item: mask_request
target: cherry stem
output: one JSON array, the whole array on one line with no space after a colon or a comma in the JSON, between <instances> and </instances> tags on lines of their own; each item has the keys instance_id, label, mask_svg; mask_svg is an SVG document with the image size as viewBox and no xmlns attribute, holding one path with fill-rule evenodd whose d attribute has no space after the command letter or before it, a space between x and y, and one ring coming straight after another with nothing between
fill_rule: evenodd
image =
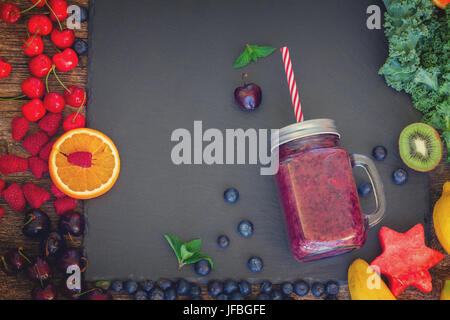
<instances>
[{"instance_id":1,"label":"cherry stem","mask_svg":"<svg viewBox=\"0 0 450 320\"><path fill-rule=\"evenodd\" d=\"M51 7L48 3L47 0L44 0L46 5L55 17L58 23L60 30L63 31L63 29L61 23L59 19Z\"/></svg>"},{"instance_id":2,"label":"cherry stem","mask_svg":"<svg viewBox=\"0 0 450 320\"><path fill-rule=\"evenodd\" d=\"M47 258L49 255L50 255L48 245L49 247L48 241L46 241L45 252Z\"/></svg>"},{"instance_id":3,"label":"cherry stem","mask_svg":"<svg viewBox=\"0 0 450 320\"><path fill-rule=\"evenodd\" d=\"M36 218L34 215L30 217L28 221L24 224L26 226L27 225L36 219Z\"/></svg>"},{"instance_id":4,"label":"cherry stem","mask_svg":"<svg viewBox=\"0 0 450 320\"><path fill-rule=\"evenodd\" d=\"M47 93L49 93L50 92L48 84L49 77L52 72L52 71L54 67L54 64L47 74L45 80L45 84Z\"/></svg>"},{"instance_id":5,"label":"cherry stem","mask_svg":"<svg viewBox=\"0 0 450 320\"><path fill-rule=\"evenodd\" d=\"M51 70L52 70L54 74L56 79L59 83L65 90L71 94L72 93L64 84L60 79L57 74L55 68L56 68L55 65L53 65Z\"/></svg>"},{"instance_id":6,"label":"cherry stem","mask_svg":"<svg viewBox=\"0 0 450 320\"><path fill-rule=\"evenodd\" d=\"M38 275L40 283L42 288L44 288L44 286L42 278L40 273L39 268L36 263L35 265L35 269Z\"/></svg>"},{"instance_id":7,"label":"cherry stem","mask_svg":"<svg viewBox=\"0 0 450 320\"><path fill-rule=\"evenodd\" d=\"M1 260L5 268L6 270L7 268L7 264L4 256L1 256Z\"/></svg>"},{"instance_id":8,"label":"cherry stem","mask_svg":"<svg viewBox=\"0 0 450 320\"><path fill-rule=\"evenodd\" d=\"M37 35L39 34L40 30L40 28L38 28L38 29L34 35L33 35L32 39L29 40L31 41L29 41L24 49L25 50L29 47L34 40Z\"/></svg>"},{"instance_id":9,"label":"cherry stem","mask_svg":"<svg viewBox=\"0 0 450 320\"><path fill-rule=\"evenodd\" d=\"M82 293L77 294L74 296L79 297L85 295L94 291L96 291L100 289L98 288L93 288L89 290Z\"/></svg>"},{"instance_id":10,"label":"cherry stem","mask_svg":"<svg viewBox=\"0 0 450 320\"><path fill-rule=\"evenodd\" d=\"M69 231L67 234L69 238L72 243L74 242L72 237Z\"/></svg>"},{"instance_id":11,"label":"cherry stem","mask_svg":"<svg viewBox=\"0 0 450 320\"><path fill-rule=\"evenodd\" d=\"M23 95L19 96L10 98L0 98L0 101L15 101L20 100L27 97L25 96L27 95Z\"/></svg>"},{"instance_id":12,"label":"cherry stem","mask_svg":"<svg viewBox=\"0 0 450 320\"><path fill-rule=\"evenodd\" d=\"M27 12L31 10L36 7L36 6L42 2L42 0L41 0L39 1L38 1L34 4L28 8L21 11L20 12L12 13L12 15L22 14Z\"/></svg>"},{"instance_id":13,"label":"cherry stem","mask_svg":"<svg viewBox=\"0 0 450 320\"><path fill-rule=\"evenodd\" d=\"M84 257L81 257L81 260L85 261L85 266L84 266L82 270L81 268L81 273L84 273L86 270L88 266L88 259Z\"/></svg>"},{"instance_id":14,"label":"cherry stem","mask_svg":"<svg viewBox=\"0 0 450 320\"><path fill-rule=\"evenodd\" d=\"M241 77L244 86L246 86L245 78L249 77L248 76L248 74L247 73L243 73L242 78Z\"/></svg>"},{"instance_id":15,"label":"cherry stem","mask_svg":"<svg viewBox=\"0 0 450 320\"><path fill-rule=\"evenodd\" d=\"M17 249L19 250L18 251L19 255L23 257L28 263L32 264L32 263L26 256L23 252L23 248L21 247Z\"/></svg>"},{"instance_id":16,"label":"cherry stem","mask_svg":"<svg viewBox=\"0 0 450 320\"><path fill-rule=\"evenodd\" d=\"M84 96L83 101L76 114L72 120L72 124L73 122L74 124L76 119L83 109L85 105L87 97L86 92L85 92Z\"/></svg>"}]
</instances>

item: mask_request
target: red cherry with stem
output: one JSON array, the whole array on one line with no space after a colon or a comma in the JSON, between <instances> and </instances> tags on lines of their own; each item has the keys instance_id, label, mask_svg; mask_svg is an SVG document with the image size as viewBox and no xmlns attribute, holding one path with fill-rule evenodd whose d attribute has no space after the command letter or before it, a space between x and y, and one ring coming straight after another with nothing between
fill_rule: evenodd
<instances>
[{"instance_id":1,"label":"red cherry with stem","mask_svg":"<svg viewBox=\"0 0 450 320\"><path fill-rule=\"evenodd\" d=\"M57 296L57 291L56 287L51 284L47 284L44 288L39 286L34 288L32 292L32 297L34 300L43 301L49 301L56 300Z\"/></svg>"},{"instance_id":2,"label":"red cherry with stem","mask_svg":"<svg viewBox=\"0 0 450 320\"><path fill-rule=\"evenodd\" d=\"M35 122L41 119L45 115L46 111L46 110L43 103L40 99L33 99L27 103L22 106L22 113L25 118L29 121L31 122Z\"/></svg>"},{"instance_id":3,"label":"red cherry with stem","mask_svg":"<svg viewBox=\"0 0 450 320\"><path fill-rule=\"evenodd\" d=\"M46 55L45 54L41 54L29 60L29 67L31 75L32 75L38 78L42 78L46 76L52 68L52 62L50 58Z\"/></svg>"},{"instance_id":4,"label":"red cherry with stem","mask_svg":"<svg viewBox=\"0 0 450 320\"><path fill-rule=\"evenodd\" d=\"M45 97L43 102L44 104L45 109L53 113L61 113L66 105L64 97L60 94L56 92L49 92Z\"/></svg>"},{"instance_id":5,"label":"red cherry with stem","mask_svg":"<svg viewBox=\"0 0 450 320\"><path fill-rule=\"evenodd\" d=\"M9 3L2 3L0 6L0 19L4 21L5 23L9 24L13 24L17 23L20 19L21 15L20 10L16 5Z\"/></svg>"},{"instance_id":6,"label":"red cherry with stem","mask_svg":"<svg viewBox=\"0 0 450 320\"><path fill-rule=\"evenodd\" d=\"M72 107L79 108L83 105L86 96L86 92L81 88L77 86L73 85L64 92L64 96L66 103Z\"/></svg>"},{"instance_id":7,"label":"red cherry with stem","mask_svg":"<svg viewBox=\"0 0 450 320\"><path fill-rule=\"evenodd\" d=\"M22 47L24 54L29 57L33 57L43 53L44 49L44 43L42 39L39 35L35 34L26 39L23 44Z\"/></svg>"},{"instance_id":8,"label":"red cherry with stem","mask_svg":"<svg viewBox=\"0 0 450 320\"><path fill-rule=\"evenodd\" d=\"M45 89L44 82L38 78L34 77L30 77L23 82L21 87L23 92L28 98L33 99L38 98L42 98L45 92Z\"/></svg>"},{"instance_id":9,"label":"red cherry with stem","mask_svg":"<svg viewBox=\"0 0 450 320\"><path fill-rule=\"evenodd\" d=\"M78 65L79 59L78 61L78 56L74 50L70 48L66 48L65 50L61 52L54 55L53 58L53 62L58 70L63 72L67 72L73 70Z\"/></svg>"},{"instance_id":10,"label":"red cherry with stem","mask_svg":"<svg viewBox=\"0 0 450 320\"><path fill-rule=\"evenodd\" d=\"M84 128L86 124L85 121L85 117L81 114L75 112L71 114L64 120L63 124L63 128L66 132L69 131L80 128Z\"/></svg>"},{"instance_id":11,"label":"red cherry with stem","mask_svg":"<svg viewBox=\"0 0 450 320\"><path fill-rule=\"evenodd\" d=\"M0 79L6 78L11 72L12 67L11 66L8 62L4 61L0 56Z\"/></svg>"},{"instance_id":12,"label":"red cherry with stem","mask_svg":"<svg viewBox=\"0 0 450 320\"><path fill-rule=\"evenodd\" d=\"M45 0L30 0L30 2L34 5L36 5L36 7L44 7L45 5Z\"/></svg>"},{"instance_id":13,"label":"red cherry with stem","mask_svg":"<svg viewBox=\"0 0 450 320\"><path fill-rule=\"evenodd\" d=\"M59 23L67 18L68 14L67 9L68 9L68 5L66 1L64 0L51 0L47 2L50 12L51 10L50 16L51 20L55 22L59 22Z\"/></svg>"},{"instance_id":14,"label":"red cherry with stem","mask_svg":"<svg viewBox=\"0 0 450 320\"><path fill-rule=\"evenodd\" d=\"M54 29L51 34L51 40L56 47L60 49L64 49L68 48L72 46L75 40L75 34L73 30L67 29L62 31L58 29Z\"/></svg>"},{"instance_id":15,"label":"red cherry with stem","mask_svg":"<svg viewBox=\"0 0 450 320\"><path fill-rule=\"evenodd\" d=\"M50 34L53 28L53 24L49 18L47 16L38 14L31 17L28 22L27 25L28 32L31 34L36 34L45 36Z\"/></svg>"}]
</instances>

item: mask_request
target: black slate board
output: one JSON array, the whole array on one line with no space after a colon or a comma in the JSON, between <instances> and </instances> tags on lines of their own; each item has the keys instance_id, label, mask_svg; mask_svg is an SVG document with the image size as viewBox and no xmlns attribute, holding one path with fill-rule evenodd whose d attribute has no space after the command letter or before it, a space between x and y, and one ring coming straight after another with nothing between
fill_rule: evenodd
<instances>
[{"instance_id":1,"label":"black slate board","mask_svg":"<svg viewBox=\"0 0 450 320\"><path fill-rule=\"evenodd\" d=\"M241 70L233 70L232 65L246 43L290 47L306 119L334 118L343 136L342 143L347 150L368 155L374 145L384 144L390 151L387 161L376 163L384 181L388 204L387 215L382 224L403 232L423 220L428 208L428 180L426 175L410 171L409 184L399 187L391 182L391 172L402 165L397 152L397 137L404 126L420 119L420 114L413 109L409 97L388 88L377 72L387 56L387 44L382 30L366 29L367 7L374 3L383 8L381 1L369 0L338 1L334 0L314 1L283 0L171 1L159 0L145 1L93 0L91 4L89 68L89 92L88 125L104 132L116 142L121 156L122 170L116 186L105 196L87 202L88 230L84 248L89 259L88 279L185 277L192 280L199 280L190 265L178 272L175 258L162 236L163 232L174 233L187 240L200 236L205 244L203 250L211 255L218 269L202 280L231 278L268 279L276 282L298 278L335 279L345 281L348 266L357 256L370 261L380 253L377 235L380 225L369 231L368 239L363 248L348 254L315 262L299 263L291 257L287 245L284 224L273 177L259 175L259 166L174 166L169 158L174 144L170 140L171 132L178 127L193 130L193 120L203 120L203 128L279 128L295 122L279 51L244 70L263 89L263 104L258 111L250 113L241 112L233 103L233 90L240 85ZM236 226L243 217L253 220L256 230L254 236L246 241L236 233ZM242 199L235 205L226 204L222 198L223 190L232 185L240 190ZM260 255L266 264L263 272L255 274L247 270L246 263L251 255ZM223 232L231 237L231 246L225 250L217 248L216 239ZM363 199L362 204L366 211L372 206L373 199ZM364 181L364 176L357 172L357 183Z\"/></svg>"}]
</instances>

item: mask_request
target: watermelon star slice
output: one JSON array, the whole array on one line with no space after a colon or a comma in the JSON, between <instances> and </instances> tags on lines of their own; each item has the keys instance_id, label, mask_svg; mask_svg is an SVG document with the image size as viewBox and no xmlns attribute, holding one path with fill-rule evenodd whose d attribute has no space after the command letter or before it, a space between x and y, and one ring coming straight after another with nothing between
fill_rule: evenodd
<instances>
[{"instance_id":1,"label":"watermelon star slice","mask_svg":"<svg viewBox=\"0 0 450 320\"><path fill-rule=\"evenodd\" d=\"M391 291L396 297L409 286L413 286L423 292L428 293L432 291L432 282L431 276L428 270L442 260L444 256L443 254L426 246L425 244L424 229L422 224L418 224L405 233L399 233L386 227L381 228L379 234L380 243L383 251L371 264L372 267L376 268L387 277Z\"/></svg>"}]
</instances>

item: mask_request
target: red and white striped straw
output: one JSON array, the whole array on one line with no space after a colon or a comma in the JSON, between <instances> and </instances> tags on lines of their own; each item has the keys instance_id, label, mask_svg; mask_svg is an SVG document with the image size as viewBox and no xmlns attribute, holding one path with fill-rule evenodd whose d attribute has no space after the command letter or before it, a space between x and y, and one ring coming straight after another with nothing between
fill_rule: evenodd
<instances>
[{"instance_id":1,"label":"red and white striped straw","mask_svg":"<svg viewBox=\"0 0 450 320\"><path fill-rule=\"evenodd\" d=\"M281 50L284 65L288 83L291 97L295 114L296 120L297 122L301 122L304 120L303 113L299 96L298 91L291 60L288 47L282 47Z\"/></svg>"}]
</instances>

